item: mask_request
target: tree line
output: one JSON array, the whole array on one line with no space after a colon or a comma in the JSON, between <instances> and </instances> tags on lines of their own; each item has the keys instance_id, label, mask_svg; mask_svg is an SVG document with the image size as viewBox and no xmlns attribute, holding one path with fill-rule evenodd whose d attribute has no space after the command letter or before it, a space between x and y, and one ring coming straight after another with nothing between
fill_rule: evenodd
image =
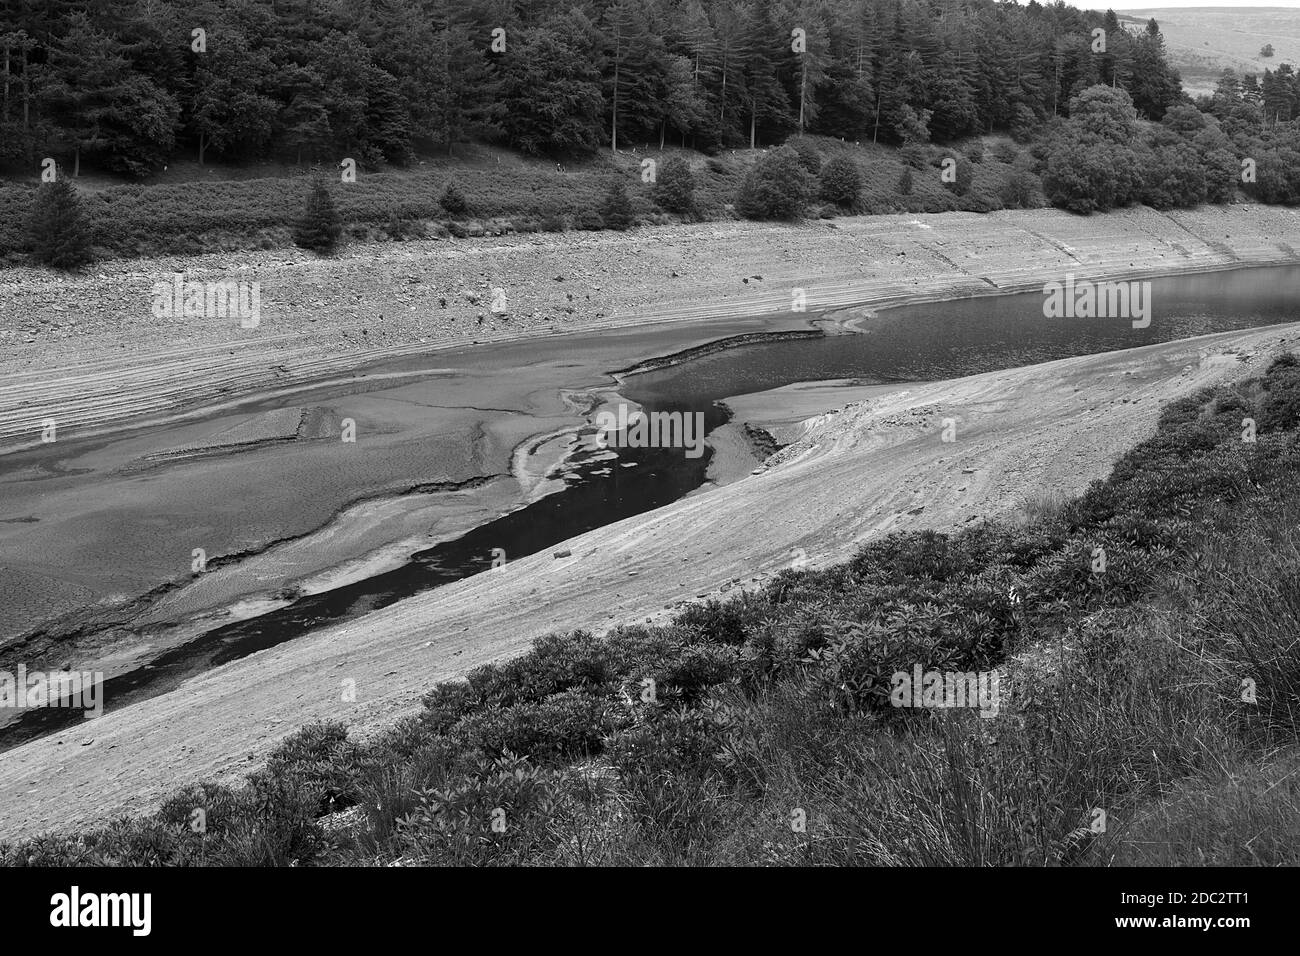
<instances>
[{"instance_id":1,"label":"tree line","mask_svg":"<svg viewBox=\"0 0 1300 956\"><path fill-rule=\"evenodd\" d=\"M1024 6L995 0L198 0L0 0L0 163L22 166L51 155L75 174L83 161L137 177L149 176L179 156L233 162L273 159L301 163L354 158L363 165L410 162L418 151L451 150L470 139L497 142L531 154L572 155L634 144L682 145L704 150L773 144L800 132L886 143L953 139L1002 129L1025 134L1047 120L1067 114L1071 99L1096 84L1124 89L1143 118L1159 121L1182 94L1178 74L1168 64L1157 24L1130 33L1115 16L1032 0Z\"/></svg>"}]
</instances>

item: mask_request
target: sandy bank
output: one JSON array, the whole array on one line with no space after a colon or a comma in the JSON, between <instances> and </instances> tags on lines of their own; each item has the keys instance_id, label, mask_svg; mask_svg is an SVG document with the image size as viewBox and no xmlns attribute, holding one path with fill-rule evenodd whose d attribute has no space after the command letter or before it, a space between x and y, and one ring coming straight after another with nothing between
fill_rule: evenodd
<instances>
[{"instance_id":1,"label":"sandy bank","mask_svg":"<svg viewBox=\"0 0 1300 956\"><path fill-rule=\"evenodd\" d=\"M882 390L824 417L759 474L567 541L563 559L549 550L213 670L171 692L7 752L0 762L0 834L10 837L148 807L179 784L202 777L235 779L285 735L310 718L343 718L363 733L417 707L420 693L479 664L519 652L539 635L561 627L598 628L657 617L677 601L747 585L790 564L799 548L813 566L843 560L868 536L897 529L953 527L1015 511L1022 499L1048 488L1071 494L1107 472L1116 456L1151 431L1162 403L1212 383L1260 373L1273 353L1300 335L1300 325L1223 334L893 390ZM957 421L957 442L940 441L941 420ZM355 681L357 701L342 701L343 681Z\"/></svg>"}]
</instances>

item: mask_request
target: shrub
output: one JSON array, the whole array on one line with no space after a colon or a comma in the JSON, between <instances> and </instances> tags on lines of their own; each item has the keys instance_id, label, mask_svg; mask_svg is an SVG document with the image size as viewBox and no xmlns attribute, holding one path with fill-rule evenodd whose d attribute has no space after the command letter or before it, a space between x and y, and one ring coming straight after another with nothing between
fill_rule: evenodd
<instances>
[{"instance_id":1,"label":"shrub","mask_svg":"<svg viewBox=\"0 0 1300 956\"><path fill-rule=\"evenodd\" d=\"M449 183L441 195L439 203L449 216L454 218L468 216L470 209L469 204L458 186L454 183Z\"/></svg>"},{"instance_id":2,"label":"shrub","mask_svg":"<svg viewBox=\"0 0 1300 956\"><path fill-rule=\"evenodd\" d=\"M822 166L821 154L815 144L799 135L790 139L786 142L797 154L799 163L810 175L817 176L821 170Z\"/></svg>"},{"instance_id":3,"label":"shrub","mask_svg":"<svg viewBox=\"0 0 1300 956\"><path fill-rule=\"evenodd\" d=\"M791 147L783 146L764 155L751 169L745 177L736 200L737 211L747 219L797 219L803 214L811 189L811 177L799 161L798 154Z\"/></svg>"},{"instance_id":4,"label":"shrub","mask_svg":"<svg viewBox=\"0 0 1300 956\"><path fill-rule=\"evenodd\" d=\"M1180 426L1194 423L1200 419L1204 404L1198 395L1192 395L1170 401L1162 411L1159 419L1158 426L1161 432L1171 431Z\"/></svg>"},{"instance_id":5,"label":"shrub","mask_svg":"<svg viewBox=\"0 0 1300 956\"><path fill-rule=\"evenodd\" d=\"M412 812L396 822L396 850L399 854L444 865L507 864L526 860L546 844L547 821L557 800L559 779L555 773L537 768L528 759L508 754L494 760L483 760L468 772L446 775L440 786L422 791Z\"/></svg>"},{"instance_id":6,"label":"shrub","mask_svg":"<svg viewBox=\"0 0 1300 956\"><path fill-rule=\"evenodd\" d=\"M499 757L509 753L528 757L535 763L580 757L599 752L602 748L602 740L619 726L616 712L610 701L575 688L560 692L539 703L522 702L504 706L493 706L472 712L450 729L449 736L463 749L476 749L491 757Z\"/></svg>"},{"instance_id":7,"label":"shrub","mask_svg":"<svg viewBox=\"0 0 1300 956\"><path fill-rule=\"evenodd\" d=\"M1256 181L1245 186L1246 191L1258 201L1271 204L1294 205L1300 203L1300 151L1284 147L1262 149L1257 157Z\"/></svg>"},{"instance_id":8,"label":"shrub","mask_svg":"<svg viewBox=\"0 0 1300 956\"><path fill-rule=\"evenodd\" d=\"M904 169L899 178L897 189L899 193L904 196L911 196L914 190L914 175L910 166Z\"/></svg>"},{"instance_id":9,"label":"shrub","mask_svg":"<svg viewBox=\"0 0 1300 956\"><path fill-rule=\"evenodd\" d=\"M384 226L384 233L388 239L397 241L426 238L428 234L427 224L423 220L413 219L392 219Z\"/></svg>"},{"instance_id":10,"label":"shrub","mask_svg":"<svg viewBox=\"0 0 1300 956\"><path fill-rule=\"evenodd\" d=\"M59 179L53 182L42 184L36 194L30 213L29 243L34 258L41 263L60 269L75 269L92 261L90 228L76 189L70 181Z\"/></svg>"},{"instance_id":11,"label":"shrub","mask_svg":"<svg viewBox=\"0 0 1300 956\"><path fill-rule=\"evenodd\" d=\"M973 163L978 164L983 162L985 155L985 147L981 140L976 139L970 142L965 149L965 153L968 159Z\"/></svg>"},{"instance_id":12,"label":"shrub","mask_svg":"<svg viewBox=\"0 0 1300 956\"><path fill-rule=\"evenodd\" d=\"M1216 416L1227 414L1248 414L1253 410L1253 406L1240 395L1233 393L1218 396L1214 401L1212 408L1212 414Z\"/></svg>"},{"instance_id":13,"label":"shrub","mask_svg":"<svg viewBox=\"0 0 1300 956\"><path fill-rule=\"evenodd\" d=\"M1154 208L1165 209L1194 206L1205 200L1207 192L1205 169L1195 149L1183 142L1156 147L1149 152L1143 172L1142 201Z\"/></svg>"},{"instance_id":14,"label":"shrub","mask_svg":"<svg viewBox=\"0 0 1300 956\"><path fill-rule=\"evenodd\" d=\"M659 167L653 191L654 200L664 209L680 215L686 215L694 211L694 178L689 162L681 157L674 155L665 160Z\"/></svg>"},{"instance_id":15,"label":"shrub","mask_svg":"<svg viewBox=\"0 0 1300 956\"><path fill-rule=\"evenodd\" d=\"M585 208L578 211L574 217L574 227L579 230L590 231L598 231L605 228L605 223L600 213L593 209Z\"/></svg>"},{"instance_id":16,"label":"shrub","mask_svg":"<svg viewBox=\"0 0 1300 956\"><path fill-rule=\"evenodd\" d=\"M625 184L622 179L615 179L610 183L604 198L601 213L606 228L621 231L625 231L635 223L631 201Z\"/></svg>"},{"instance_id":17,"label":"shrub","mask_svg":"<svg viewBox=\"0 0 1300 956\"><path fill-rule=\"evenodd\" d=\"M1013 141L1003 140L997 143L993 150L993 157L998 162L1009 165L1015 162L1019 155L1019 150Z\"/></svg>"},{"instance_id":18,"label":"shrub","mask_svg":"<svg viewBox=\"0 0 1300 956\"><path fill-rule=\"evenodd\" d=\"M899 158L910 168L919 170L927 167L929 160L929 153L926 147L921 144L913 143L902 146L899 151Z\"/></svg>"},{"instance_id":19,"label":"shrub","mask_svg":"<svg viewBox=\"0 0 1300 956\"><path fill-rule=\"evenodd\" d=\"M346 725L338 721L320 721L305 726L287 737L268 757L264 773L271 779L289 780L296 786L300 785L317 800L317 814L322 814L351 805L356 790L357 747L348 740Z\"/></svg>"},{"instance_id":20,"label":"shrub","mask_svg":"<svg viewBox=\"0 0 1300 956\"><path fill-rule=\"evenodd\" d=\"M1260 404L1259 421L1259 431L1267 432L1300 428L1300 368L1285 364L1279 358L1269 369L1265 379L1267 391Z\"/></svg>"},{"instance_id":21,"label":"shrub","mask_svg":"<svg viewBox=\"0 0 1300 956\"><path fill-rule=\"evenodd\" d=\"M678 844L703 839L716 824L720 803L718 768L714 758L724 742L723 728L699 711L651 708L638 725L618 735L612 743L610 757L619 772L634 819L656 837Z\"/></svg>"},{"instance_id":22,"label":"shrub","mask_svg":"<svg viewBox=\"0 0 1300 956\"><path fill-rule=\"evenodd\" d=\"M1294 353L1284 353L1273 360L1266 371L1266 378L1270 379L1277 375L1286 369L1296 368L1300 367L1300 360Z\"/></svg>"},{"instance_id":23,"label":"shrub","mask_svg":"<svg viewBox=\"0 0 1300 956\"><path fill-rule=\"evenodd\" d=\"M1047 197L1052 204L1082 214L1125 206L1137 199L1141 184L1138 156L1130 147L1093 134L1085 133L1056 140L1047 158L1042 180Z\"/></svg>"},{"instance_id":24,"label":"shrub","mask_svg":"<svg viewBox=\"0 0 1300 956\"><path fill-rule=\"evenodd\" d=\"M953 170L944 177L942 184L951 192L962 197L969 192L973 179L973 170L971 162L965 156L945 157L945 163L951 162L956 165L949 167ZM945 168L945 173L949 172Z\"/></svg>"},{"instance_id":25,"label":"shrub","mask_svg":"<svg viewBox=\"0 0 1300 956\"><path fill-rule=\"evenodd\" d=\"M299 247L317 251L326 251L335 248L342 233L342 225L329 190L322 181L317 180L313 185L307 199L306 207L294 230L294 241Z\"/></svg>"},{"instance_id":26,"label":"shrub","mask_svg":"<svg viewBox=\"0 0 1300 956\"><path fill-rule=\"evenodd\" d=\"M918 145L929 143L931 135L929 125L934 112L926 109L915 110L909 105L905 104L899 109L894 122L895 130L904 145Z\"/></svg>"},{"instance_id":27,"label":"shrub","mask_svg":"<svg viewBox=\"0 0 1300 956\"><path fill-rule=\"evenodd\" d=\"M822 168L818 185L819 196L826 201L845 207L851 207L856 204L862 187L863 179L859 165L848 155L840 155L832 158Z\"/></svg>"},{"instance_id":28,"label":"shrub","mask_svg":"<svg viewBox=\"0 0 1300 956\"><path fill-rule=\"evenodd\" d=\"M1027 208L1031 206L1035 192L1033 177L1026 171L1014 169L1007 172L1002 181L999 191L999 197L1006 208Z\"/></svg>"},{"instance_id":29,"label":"shrub","mask_svg":"<svg viewBox=\"0 0 1300 956\"><path fill-rule=\"evenodd\" d=\"M972 189L967 195L960 197L957 206L959 210L984 214L999 209L1007 207L1000 197L1000 192L991 192L984 190Z\"/></svg>"}]
</instances>

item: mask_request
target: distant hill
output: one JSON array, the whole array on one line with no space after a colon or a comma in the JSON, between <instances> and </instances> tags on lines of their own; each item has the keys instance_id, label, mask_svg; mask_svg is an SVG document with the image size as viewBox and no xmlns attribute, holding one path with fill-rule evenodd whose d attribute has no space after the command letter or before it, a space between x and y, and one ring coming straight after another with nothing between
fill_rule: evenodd
<instances>
[{"instance_id":1,"label":"distant hill","mask_svg":"<svg viewBox=\"0 0 1300 956\"><path fill-rule=\"evenodd\" d=\"M1274 69L1283 61L1300 66L1300 10L1265 6L1253 7L1206 6L1194 8L1153 8L1117 14L1125 25L1144 25L1149 18L1156 17L1164 36L1171 64L1181 72L1185 89L1192 95L1209 92L1223 69L1231 68L1240 73L1262 73L1266 67ZM1267 43L1273 46L1276 55L1270 58L1260 57L1260 51Z\"/></svg>"}]
</instances>

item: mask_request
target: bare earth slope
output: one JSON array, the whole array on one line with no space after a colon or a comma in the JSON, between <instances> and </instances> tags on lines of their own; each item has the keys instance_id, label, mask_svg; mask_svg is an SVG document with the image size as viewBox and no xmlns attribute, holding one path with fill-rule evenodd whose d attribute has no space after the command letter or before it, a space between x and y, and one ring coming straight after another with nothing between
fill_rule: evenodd
<instances>
[{"instance_id":1,"label":"bare earth slope","mask_svg":"<svg viewBox=\"0 0 1300 956\"><path fill-rule=\"evenodd\" d=\"M820 417L803 438L777 455L763 473L581 536L563 546L571 555L538 554L214 670L174 691L5 753L0 762L0 835L12 837L149 807L177 785L202 777L235 778L285 735L311 718L341 718L365 733L416 707L420 693L479 664L521 651L537 636L561 627L599 628L654 617L679 600L738 587L790 565L800 548L813 566L847 558L868 535L904 528L953 528L971 520L1014 512L1021 498L1052 488L1071 494L1107 472L1115 457L1151 431L1162 403L1208 384L1260 372L1271 354L1300 335L1300 324L1230 333L884 392L874 388L863 402ZM957 441L941 442L941 420L957 421ZM342 684L355 680L357 702L343 703Z\"/></svg>"}]
</instances>

